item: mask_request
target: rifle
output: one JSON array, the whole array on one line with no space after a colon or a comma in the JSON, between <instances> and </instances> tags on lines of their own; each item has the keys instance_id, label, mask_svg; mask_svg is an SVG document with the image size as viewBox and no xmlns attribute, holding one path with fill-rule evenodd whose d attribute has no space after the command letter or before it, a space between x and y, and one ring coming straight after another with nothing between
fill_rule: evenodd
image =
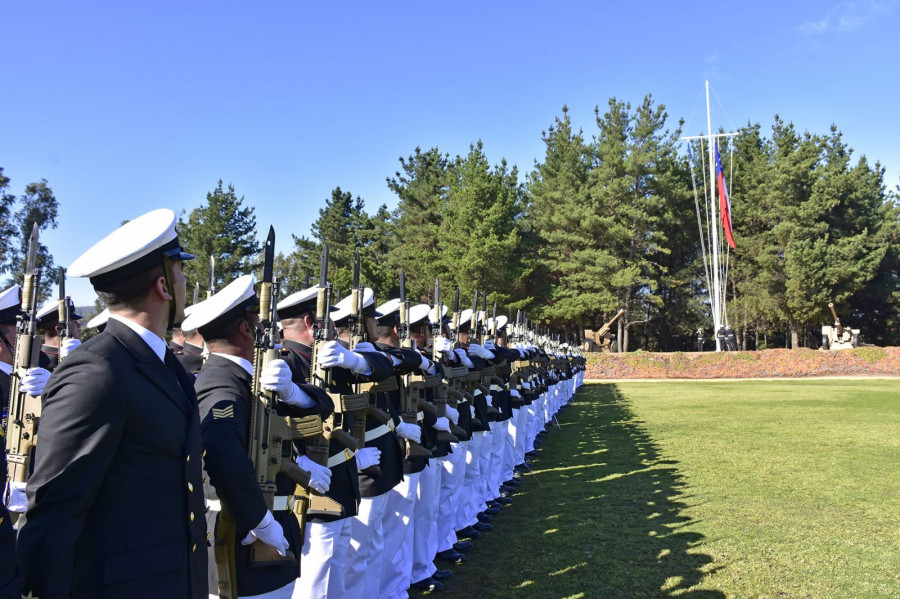
<instances>
[{"instance_id":1,"label":"rifle","mask_svg":"<svg viewBox=\"0 0 900 599\"><path fill-rule=\"evenodd\" d=\"M355 395L363 395L366 400L365 408L353 412L352 434L358 440L357 450L365 448L367 425L367 417L371 415L382 424L392 423L391 416L376 406L376 393L397 390L396 380L392 377L385 381L361 383L355 385ZM365 288L360 286L360 257L357 249L354 257L350 313L348 320L348 327L350 331L349 349L353 350L359 343L368 341L368 336L364 313ZM377 465L372 465L361 471L371 477L375 477L381 475L381 468Z\"/></svg>"},{"instance_id":2,"label":"rifle","mask_svg":"<svg viewBox=\"0 0 900 599\"><path fill-rule=\"evenodd\" d=\"M409 393L415 397L419 407L428 412L436 418L446 417L446 408L448 404L447 386L439 373L434 375L410 375ZM440 288L439 279L435 278L434 303L431 333L432 337L432 361L439 365L442 358L436 347L436 340L443 336L442 329L442 316L443 308L440 298ZM435 430L436 441L456 443L460 440L454 432ZM432 389L431 401L428 401L427 389ZM459 434L464 435L464 431L458 429ZM453 431L455 425L451 424L451 431Z\"/></svg>"},{"instance_id":3,"label":"rifle","mask_svg":"<svg viewBox=\"0 0 900 599\"><path fill-rule=\"evenodd\" d=\"M198 304L199 300L199 282L195 282L195 284L192 301L192 305Z\"/></svg>"},{"instance_id":4,"label":"rifle","mask_svg":"<svg viewBox=\"0 0 900 599\"><path fill-rule=\"evenodd\" d=\"M357 439L345 430L344 413L366 408L368 401L367 396L348 396L333 392L332 369L323 369L318 364L318 356L323 345L332 339L332 331L328 321L332 297L332 286L327 280L329 251L328 245L323 243L321 256L319 282L317 294L316 318L314 328L314 344L312 352L310 382L327 392L334 406L333 412L322 421L322 433L306 443L306 453L310 459L322 466L329 467L331 440L344 446L344 456L350 458L358 445ZM326 516L343 516L343 509L340 503L325 495L311 490L309 494L309 513Z\"/></svg>"},{"instance_id":5,"label":"rifle","mask_svg":"<svg viewBox=\"0 0 900 599\"><path fill-rule=\"evenodd\" d=\"M400 397L401 417L402 421L411 424L418 425L418 400L409 389L412 375L405 375L403 383L399 388ZM409 334L409 302L406 295L405 274L401 269L400 280L400 327L399 334L401 347L411 349L413 344ZM432 457L432 452L410 439L405 439L405 458L409 459L413 457Z\"/></svg>"},{"instance_id":6,"label":"rifle","mask_svg":"<svg viewBox=\"0 0 900 599\"><path fill-rule=\"evenodd\" d=\"M37 298L41 272L36 267L36 255L38 247L38 227L35 222L29 241L22 292L22 310L19 314L16 332L16 346L10 384L9 413L6 434L6 447L8 466L8 475L10 483L25 483L31 471L31 462L37 441L38 427L41 414L41 398L20 391L21 382L29 369L37 366L42 339L36 332ZM5 497L4 504L9 500Z\"/></svg>"},{"instance_id":7,"label":"rifle","mask_svg":"<svg viewBox=\"0 0 900 599\"><path fill-rule=\"evenodd\" d=\"M321 419L317 416L298 418L279 416L276 411L276 398L273 392L264 391L260 384L261 373L271 361L277 358L275 345L278 336L276 302L280 282L273 275L275 230L270 227L265 247L265 259L262 280L259 287L260 324L257 329L253 360L254 369L251 387L249 434L249 455L253 464L257 482L268 509L273 511L276 491L276 476L282 472L296 484L291 507L303 530L307 505L303 488L309 485L309 474L293 462L292 441L321 434ZM218 592L220 599L237 599L236 565L235 561L236 525L227 507L223 503L215 539L214 550L218 573ZM251 567L283 562L294 562L297 558L290 550L283 557L271 546L257 539L250 547Z\"/></svg>"},{"instance_id":8,"label":"rifle","mask_svg":"<svg viewBox=\"0 0 900 599\"><path fill-rule=\"evenodd\" d=\"M444 372L448 383L446 388L447 398L447 404L456 409L461 401L467 401L474 405L474 396L466 389L462 383L471 380L471 375L465 364L457 367L446 368ZM454 299L454 309L451 327L451 344L454 348L460 346L458 330L460 325L459 302L460 287L456 287ZM465 430L451 422L451 430L454 435L464 438L468 435ZM473 416L472 423L477 426L481 426L481 421Z\"/></svg>"},{"instance_id":9,"label":"rifle","mask_svg":"<svg viewBox=\"0 0 900 599\"><path fill-rule=\"evenodd\" d=\"M65 269L60 267L58 273L59 304L58 311L58 320L56 325L56 329L59 345L58 362L62 362L62 343L65 338L69 337L70 325L70 308L71 298L66 295L65 282L66 280Z\"/></svg>"}]
</instances>

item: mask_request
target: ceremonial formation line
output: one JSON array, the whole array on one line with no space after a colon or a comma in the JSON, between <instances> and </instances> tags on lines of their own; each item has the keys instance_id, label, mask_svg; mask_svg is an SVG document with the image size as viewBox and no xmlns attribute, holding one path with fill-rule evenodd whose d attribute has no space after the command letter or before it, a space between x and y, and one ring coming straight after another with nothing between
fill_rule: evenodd
<instances>
[{"instance_id":1,"label":"ceremonial formation line","mask_svg":"<svg viewBox=\"0 0 900 599\"><path fill-rule=\"evenodd\" d=\"M274 271L275 233L270 228L261 280L247 274L185 309L183 262L194 258L179 244L172 210L156 210L132 220L94 245L69 267L68 276L87 277L108 309L87 324L103 331L82 344L78 315L65 293L65 273L59 272L59 300L39 309L35 298L39 274L29 262L23 284L0 293L0 390L3 396L7 478L0 515L0 597L87 598L404 598L411 591L439 592L479 538L492 532L492 522L510 502L555 416L583 383L584 358L548 332L538 333L520 311L513 319L488 308L486 294L475 293L472 308L460 309L458 288L449 306L442 301L439 280L429 303L410 302L402 272L399 297L380 302L360 282L357 256L351 290L338 302L328 277L328 247L324 246L318 284L282 298Z\"/></svg>"}]
</instances>

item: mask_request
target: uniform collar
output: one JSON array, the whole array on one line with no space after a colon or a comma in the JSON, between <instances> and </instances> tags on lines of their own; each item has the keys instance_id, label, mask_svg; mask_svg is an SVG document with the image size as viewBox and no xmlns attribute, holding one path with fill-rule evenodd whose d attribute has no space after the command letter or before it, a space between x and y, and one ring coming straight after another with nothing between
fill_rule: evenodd
<instances>
[{"instance_id":1,"label":"uniform collar","mask_svg":"<svg viewBox=\"0 0 900 599\"><path fill-rule=\"evenodd\" d=\"M7 375L11 375L12 369L12 365L4 362L0 362L0 372L2 372Z\"/></svg>"},{"instance_id":2,"label":"uniform collar","mask_svg":"<svg viewBox=\"0 0 900 599\"><path fill-rule=\"evenodd\" d=\"M244 358L223 353L213 352L209 355L214 355L228 360L240 366L251 376L253 375L253 364Z\"/></svg>"},{"instance_id":3,"label":"uniform collar","mask_svg":"<svg viewBox=\"0 0 900 599\"><path fill-rule=\"evenodd\" d=\"M119 314L110 314L110 319L114 319L124 324L136 333L150 348L162 362L165 362L165 354L167 347L166 342L154 333L135 322Z\"/></svg>"}]
</instances>

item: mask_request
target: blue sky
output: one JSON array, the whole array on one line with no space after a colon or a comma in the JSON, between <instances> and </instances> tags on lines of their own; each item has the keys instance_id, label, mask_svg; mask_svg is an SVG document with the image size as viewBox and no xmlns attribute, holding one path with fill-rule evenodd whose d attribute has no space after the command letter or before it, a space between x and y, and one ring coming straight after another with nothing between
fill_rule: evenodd
<instances>
[{"instance_id":1,"label":"blue sky","mask_svg":"<svg viewBox=\"0 0 900 599\"><path fill-rule=\"evenodd\" d=\"M491 161L517 164L522 178L545 151L540 136L567 103L574 122L589 136L594 133L593 109L613 96L637 104L648 92L667 107L673 128L680 117L688 121L687 134L705 131L704 80L711 81L713 126L730 130L752 121L769 130L776 112L802 129L822 134L835 122L854 151L886 166L889 189L900 183L900 121L897 117L900 45L900 2L627 2L235 2L13 2L5 4L0 49L4 92L0 95L0 163L18 195L28 182L46 178L60 203L60 228L43 236L58 263L65 266L122 221L157 207L191 210L201 204L220 178L255 208L260 233L275 223L279 251L291 251L290 234L308 235L310 225L336 185L364 198L368 211L396 201L384 182L417 145L462 155L480 138ZM94 301L89 284L71 281L70 288L78 305Z\"/></svg>"}]
</instances>

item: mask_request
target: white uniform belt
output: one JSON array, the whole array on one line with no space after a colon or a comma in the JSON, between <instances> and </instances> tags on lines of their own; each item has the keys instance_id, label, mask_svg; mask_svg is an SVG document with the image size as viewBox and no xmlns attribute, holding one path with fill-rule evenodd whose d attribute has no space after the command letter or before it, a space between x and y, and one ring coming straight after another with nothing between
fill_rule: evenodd
<instances>
[{"instance_id":1,"label":"white uniform belt","mask_svg":"<svg viewBox=\"0 0 900 599\"><path fill-rule=\"evenodd\" d=\"M382 425L374 429L366 431L365 436L365 441L370 441L379 438L384 435L389 433L394 429L393 420L389 420L388 423Z\"/></svg>"},{"instance_id":2,"label":"white uniform belt","mask_svg":"<svg viewBox=\"0 0 900 599\"><path fill-rule=\"evenodd\" d=\"M330 469L345 462L352 458L355 454L350 449L346 449L342 452L329 457L327 465Z\"/></svg>"},{"instance_id":3,"label":"white uniform belt","mask_svg":"<svg viewBox=\"0 0 900 599\"><path fill-rule=\"evenodd\" d=\"M424 412L420 411L416 414L417 421L422 421L424 418Z\"/></svg>"},{"instance_id":4,"label":"white uniform belt","mask_svg":"<svg viewBox=\"0 0 900 599\"><path fill-rule=\"evenodd\" d=\"M498 385L494 384L490 386L490 390L493 392L498 391L500 391L500 387Z\"/></svg>"},{"instance_id":5,"label":"white uniform belt","mask_svg":"<svg viewBox=\"0 0 900 599\"><path fill-rule=\"evenodd\" d=\"M293 505L293 496L275 496L273 503L273 511L286 510L292 509ZM221 501L217 499L206 499L206 505L209 511L220 512L222 508L221 505Z\"/></svg>"}]
</instances>

